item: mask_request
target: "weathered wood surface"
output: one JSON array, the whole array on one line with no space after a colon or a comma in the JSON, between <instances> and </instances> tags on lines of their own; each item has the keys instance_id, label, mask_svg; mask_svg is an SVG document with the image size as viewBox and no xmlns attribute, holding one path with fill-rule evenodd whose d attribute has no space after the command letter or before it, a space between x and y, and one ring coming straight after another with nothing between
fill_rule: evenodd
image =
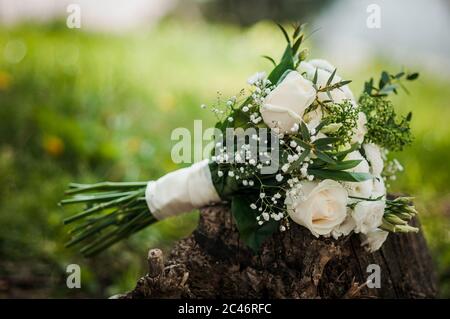
<instances>
[{"instance_id":1,"label":"weathered wood surface","mask_svg":"<svg viewBox=\"0 0 450 319\"><path fill-rule=\"evenodd\" d=\"M358 235L352 235L343 240L319 239L312 236L308 230L293 223L286 232L276 234L263 245L260 255L254 255L240 240L238 232L229 209L223 205L202 209L199 225L192 235L178 242L164 262L162 254L159 250L150 250L149 255L149 274L140 279L135 289L121 298L337 298L434 298L437 293L436 278L432 261L424 238L421 232L417 234L390 234L382 249L372 254L366 252L361 246ZM379 264L381 271L381 288L367 288L366 282L369 275L366 268L370 264ZM164 269L159 271L163 262Z\"/></svg>"}]
</instances>

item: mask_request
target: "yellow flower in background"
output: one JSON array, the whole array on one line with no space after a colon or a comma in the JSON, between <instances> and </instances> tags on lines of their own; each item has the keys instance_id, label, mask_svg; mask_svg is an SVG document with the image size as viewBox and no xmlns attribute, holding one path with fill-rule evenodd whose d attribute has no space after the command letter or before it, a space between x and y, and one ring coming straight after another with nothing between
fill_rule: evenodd
<instances>
[{"instance_id":1,"label":"yellow flower in background","mask_svg":"<svg viewBox=\"0 0 450 319\"><path fill-rule=\"evenodd\" d=\"M50 156L56 157L60 156L64 151L64 143L62 139L60 137L52 135L50 135L43 138L43 147L47 154L52 155Z\"/></svg>"},{"instance_id":2,"label":"yellow flower in background","mask_svg":"<svg viewBox=\"0 0 450 319\"><path fill-rule=\"evenodd\" d=\"M5 91L10 88L11 82L11 77L7 72L1 71L0 71L0 91Z\"/></svg>"},{"instance_id":3,"label":"yellow flower in background","mask_svg":"<svg viewBox=\"0 0 450 319\"><path fill-rule=\"evenodd\" d=\"M142 140L138 137L133 137L127 140L127 148L130 153L134 154L140 151Z\"/></svg>"}]
</instances>

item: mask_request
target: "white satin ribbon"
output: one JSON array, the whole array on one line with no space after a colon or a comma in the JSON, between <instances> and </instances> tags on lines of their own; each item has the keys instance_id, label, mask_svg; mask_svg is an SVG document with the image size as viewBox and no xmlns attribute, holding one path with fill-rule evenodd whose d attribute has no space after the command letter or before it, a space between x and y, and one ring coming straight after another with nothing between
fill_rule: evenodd
<instances>
[{"instance_id":1,"label":"white satin ribbon","mask_svg":"<svg viewBox=\"0 0 450 319\"><path fill-rule=\"evenodd\" d=\"M212 182L211 175L208 164L208 160L204 160L189 167L177 170L166 175L155 181L150 181L147 185L145 196L148 207L154 216L159 220L191 211L195 209L203 207L221 200Z\"/></svg>"}]
</instances>

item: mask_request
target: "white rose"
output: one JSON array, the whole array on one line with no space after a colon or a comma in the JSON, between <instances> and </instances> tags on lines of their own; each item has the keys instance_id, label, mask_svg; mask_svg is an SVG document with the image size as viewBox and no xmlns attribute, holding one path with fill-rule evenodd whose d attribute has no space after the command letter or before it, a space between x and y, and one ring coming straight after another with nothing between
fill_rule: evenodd
<instances>
[{"instance_id":1,"label":"white rose","mask_svg":"<svg viewBox=\"0 0 450 319\"><path fill-rule=\"evenodd\" d=\"M353 135L351 140L351 144L353 144L357 143L362 144L364 140L364 138L367 132L366 123L367 125L367 119L365 113L359 111L358 116L357 122L357 126L353 131Z\"/></svg>"},{"instance_id":2,"label":"white rose","mask_svg":"<svg viewBox=\"0 0 450 319\"><path fill-rule=\"evenodd\" d=\"M354 221L352 216L351 215L351 211L348 207L347 210L347 216L345 220L337 227L331 232L332 237L337 240L340 236L346 236L351 233L350 232L354 230L356 226L355 221Z\"/></svg>"},{"instance_id":3,"label":"white rose","mask_svg":"<svg viewBox=\"0 0 450 319\"><path fill-rule=\"evenodd\" d=\"M333 72L335 68L336 67L329 62L329 61L322 59L312 59L307 62L315 68L321 69L329 72Z\"/></svg>"},{"instance_id":4,"label":"white rose","mask_svg":"<svg viewBox=\"0 0 450 319\"><path fill-rule=\"evenodd\" d=\"M347 190L349 195L359 197L368 198L371 196L373 189L373 180L369 179L361 182L345 182L344 185ZM345 160L360 160L361 162L356 166L352 168L346 171L352 172L363 173L369 173L370 168L368 163L364 157L363 157L359 151L353 151L346 156Z\"/></svg>"},{"instance_id":5,"label":"white rose","mask_svg":"<svg viewBox=\"0 0 450 319\"><path fill-rule=\"evenodd\" d=\"M315 98L316 92L311 82L295 71L291 71L281 82L265 99L263 106L261 108L261 113L264 121L270 128L278 128L285 133L292 133L291 129L296 123L300 123L307 107L311 105Z\"/></svg>"},{"instance_id":6,"label":"white rose","mask_svg":"<svg viewBox=\"0 0 450 319\"><path fill-rule=\"evenodd\" d=\"M356 225L355 232L365 234L369 233L378 227L382 224L382 219L384 214L385 206L385 202L383 199L378 201L362 201L357 203L353 210L352 215Z\"/></svg>"},{"instance_id":7,"label":"white rose","mask_svg":"<svg viewBox=\"0 0 450 319\"><path fill-rule=\"evenodd\" d=\"M304 181L288 192L286 198L285 202L287 209L289 215L293 221L309 229L314 236L324 235L328 235L338 226L344 221L347 215L347 202L348 196L346 190L338 182L331 180L323 180L321 183Z\"/></svg>"},{"instance_id":8,"label":"white rose","mask_svg":"<svg viewBox=\"0 0 450 319\"><path fill-rule=\"evenodd\" d=\"M361 236L361 242L362 240L361 246L364 246L367 251L372 253L373 252L379 249L385 241L386 240L389 233L387 231L379 230L381 229L377 229L365 235L363 233Z\"/></svg>"},{"instance_id":9,"label":"white rose","mask_svg":"<svg viewBox=\"0 0 450 319\"><path fill-rule=\"evenodd\" d=\"M372 175L377 176L381 175L383 168L384 165L380 147L372 143L367 143L369 144L364 144L363 147L366 157L371 167L370 171Z\"/></svg>"},{"instance_id":10,"label":"white rose","mask_svg":"<svg viewBox=\"0 0 450 319\"><path fill-rule=\"evenodd\" d=\"M320 87L326 87L327 82L335 68L332 64L325 60L321 59L315 59L307 62L302 61L299 66L299 71L306 74L306 77L311 80L313 79L317 69L317 80L316 84ZM354 101L354 97L353 94L349 88L347 84L341 87L330 91L331 96L334 102L339 103L343 102L345 100L349 100ZM320 101L329 100L330 98L326 92L322 92L318 94L318 98ZM331 83L331 84L335 84L343 80L342 78L336 74L335 75Z\"/></svg>"},{"instance_id":11,"label":"white rose","mask_svg":"<svg viewBox=\"0 0 450 319\"><path fill-rule=\"evenodd\" d=\"M306 124L310 131L313 129L315 129L321 122L323 115L323 113L320 107L317 107L316 109L307 113L303 116L303 120Z\"/></svg>"},{"instance_id":12,"label":"white rose","mask_svg":"<svg viewBox=\"0 0 450 319\"><path fill-rule=\"evenodd\" d=\"M386 189L383 178L380 176L375 176L374 180L373 178L373 183L372 198L377 198L381 196L386 196Z\"/></svg>"}]
</instances>

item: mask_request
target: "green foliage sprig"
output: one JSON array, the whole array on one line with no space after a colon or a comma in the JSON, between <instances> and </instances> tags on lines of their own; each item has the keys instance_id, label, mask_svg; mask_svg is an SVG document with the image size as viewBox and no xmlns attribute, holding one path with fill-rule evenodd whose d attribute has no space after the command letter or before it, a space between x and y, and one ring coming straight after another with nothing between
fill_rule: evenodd
<instances>
[{"instance_id":1,"label":"green foliage sprig","mask_svg":"<svg viewBox=\"0 0 450 319\"><path fill-rule=\"evenodd\" d=\"M406 93L410 93L404 85L402 81L411 81L415 80L419 77L419 73L406 73L402 71L394 75L387 72L383 71L378 82L378 86L376 86L373 78L372 78L364 84L364 93L374 97L386 96L390 93L398 94L398 88L402 88Z\"/></svg>"},{"instance_id":2,"label":"green foliage sprig","mask_svg":"<svg viewBox=\"0 0 450 319\"><path fill-rule=\"evenodd\" d=\"M412 142L412 135L410 129L410 122L413 114L410 112L404 117L398 117L394 109L392 102L383 97L374 97L366 93L361 96L359 103L362 112L366 113L367 121L366 127L368 131L366 135L366 140L374 143L388 150L399 151Z\"/></svg>"},{"instance_id":3,"label":"green foliage sprig","mask_svg":"<svg viewBox=\"0 0 450 319\"><path fill-rule=\"evenodd\" d=\"M358 114L360 111L359 107L355 107L348 99L343 102L338 104L334 103L324 104L323 109L325 109L326 115L323 120L324 122L324 129L326 129L332 125L339 127L336 129L326 131L327 136L339 138L339 145L345 144L350 142L354 131L357 128Z\"/></svg>"}]
</instances>

